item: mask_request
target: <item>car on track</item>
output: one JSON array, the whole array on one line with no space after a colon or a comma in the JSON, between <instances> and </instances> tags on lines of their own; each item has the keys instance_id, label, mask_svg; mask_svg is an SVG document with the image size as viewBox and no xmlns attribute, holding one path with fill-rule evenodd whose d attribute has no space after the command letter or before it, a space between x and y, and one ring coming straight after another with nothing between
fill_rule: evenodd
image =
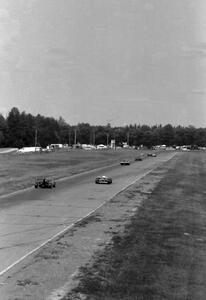
<instances>
[{"instance_id":1,"label":"car on track","mask_svg":"<svg viewBox=\"0 0 206 300\"><path fill-rule=\"evenodd\" d=\"M142 161L142 158L141 157L137 157L136 156L135 161Z\"/></svg>"},{"instance_id":2,"label":"car on track","mask_svg":"<svg viewBox=\"0 0 206 300\"><path fill-rule=\"evenodd\" d=\"M54 180L45 178L46 177L41 177L43 178L36 178L34 186L36 187L34 188L49 188L49 189L57 187L56 186L56 182Z\"/></svg>"},{"instance_id":3,"label":"car on track","mask_svg":"<svg viewBox=\"0 0 206 300\"><path fill-rule=\"evenodd\" d=\"M103 176L105 175L96 177L95 182L97 184L111 184L112 182L112 178L107 176Z\"/></svg>"},{"instance_id":4,"label":"car on track","mask_svg":"<svg viewBox=\"0 0 206 300\"><path fill-rule=\"evenodd\" d=\"M121 161L120 164L121 165L130 165L130 161L128 160L123 160L125 161Z\"/></svg>"},{"instance_id":5,"label":"car on track","mask_svg":"<svg viewBox=\"0 0 206 300\"><path fill-rule=\"evenodd\" d=\"M147 153L147 156L150 157L156 157L156 153Z\"/></svg>"}]
</instances>

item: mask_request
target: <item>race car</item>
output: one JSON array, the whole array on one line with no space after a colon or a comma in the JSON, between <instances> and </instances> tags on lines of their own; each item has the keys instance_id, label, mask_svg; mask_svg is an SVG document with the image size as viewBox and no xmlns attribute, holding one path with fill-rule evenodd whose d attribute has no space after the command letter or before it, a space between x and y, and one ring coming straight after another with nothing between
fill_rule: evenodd
<instances>
[{"instance_id":1,"label":"race car","mask_svg":"<svg viewBox=\"0 0 206 300\"><path fill-rule=\"evenodd\" d=\"M97 178L96 176L95 183L98 184L111 184L112 182L112 178L107 176L98 176Z\"/></svg>"},{"instance_id":2,"label":"race car","mask_svg":"<svg viewBox=\"0 0 206 300\"><path fill-rule=\"evenodd\" d=\"M137 157L136 156L135 161L142 161L142 158L141 157Z\"/></svg>"},{"instance_id":3,"label":"race car","mask_svg":"<svg viewBox=\"0 0 206 300\"><path fill-rule=\"evenodd\" d=\"M34 188L55 188L56 186L56 182L54 180L48 179L44 177L42 178L36 178L34 186L36 187Z\"/></svg>"},{"instance_id":4,"label":"race car","mask_svg":"<svg viewBox=\"0 0 206 300\"><path fill-rule=\"evenodd\" d=\"M126 160L122 161L121 160L120 165L130 165L130 161Z\"/></svg>"},{"instance_id":5,"label":"race car","mask_svg":"<svg viewBox=\"0 0 206 300\"><path fill-rule=\"evenodd\" d=\"M156 157L156 153L147 153L147 156L150 157Z\"/></svg>"}]
</instances>

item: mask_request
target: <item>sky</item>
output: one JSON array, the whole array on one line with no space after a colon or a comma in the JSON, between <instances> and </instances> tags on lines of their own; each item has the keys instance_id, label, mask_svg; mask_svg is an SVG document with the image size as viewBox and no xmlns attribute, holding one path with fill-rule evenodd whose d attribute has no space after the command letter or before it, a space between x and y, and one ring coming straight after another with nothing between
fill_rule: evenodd
<instances>
[{"instance_id":1,"label":"sky","mask_svg":"<svg viewBox=\"0 0 206 300\"><path fill-rule=\"evenodd\" d=\"M12 107L17 107L22 111L35 115L40 114L56 118L63 117L67 123L74 125L83 122L93 125L105 125L110 122L112 126L123 126L129 124L165 125L169 123L175 126L180 125L187 126L206 127L206 0L76 0L0 0L0 113L6 116Z\"/></svg>"}]
</instances>

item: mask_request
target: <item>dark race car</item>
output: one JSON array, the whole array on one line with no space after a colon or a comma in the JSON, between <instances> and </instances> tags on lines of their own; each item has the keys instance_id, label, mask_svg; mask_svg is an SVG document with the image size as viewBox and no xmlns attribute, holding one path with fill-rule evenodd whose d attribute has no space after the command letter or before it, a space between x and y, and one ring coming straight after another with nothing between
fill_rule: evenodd
<instances>
[{"instance_id":1,"label":"dark race car","mask_svg":"<svg viewBox=\"0 0 206 300\"><path fill-rule=\"evenodd\" d=\"M147 153L147 156L150 157L156 157L156 153Z\"/></svg>"},{"instance_id":2,"label":"dark race car","mask_svg":"<svg viewBox=\"0 0 206 300\"><path fill-rule=\"evenodd\" d=\"M135 161L142 161L142 158L141 157L137 157L136 159L135 157Z\"/></svg>"},{"instance_id":3,"label":"dark race car","mask_svg":"<svg viewBox=\"0 0 206 300\"><path fill-rule=\"evenodd\" d=\"M56 182L54 180L48 179L44 177L42 178L36 178L34 186L36 187L34 188L55 188L56 186Z\"/></svg>"},{"instance_id":4,"label":"dark race car","mask_svg":"<svg viewBox=\"0 0 206 300\"><path fill-rule=\"evenodd\" d=\"M107 176L98 176L97 178L96 176L95 183L98 184L111 184L112 182L112 178Z\"/></svg>"},{"instance_id":5,"label":"dark race car","mask_svg":"<svg viewBox=\"0 0 206 300\"><path fill-rule=\"evenodd\" d=\"M130 165L130 161L126 160L122 161L121 160L120 165Z\"/></svg>"}]
</instances>

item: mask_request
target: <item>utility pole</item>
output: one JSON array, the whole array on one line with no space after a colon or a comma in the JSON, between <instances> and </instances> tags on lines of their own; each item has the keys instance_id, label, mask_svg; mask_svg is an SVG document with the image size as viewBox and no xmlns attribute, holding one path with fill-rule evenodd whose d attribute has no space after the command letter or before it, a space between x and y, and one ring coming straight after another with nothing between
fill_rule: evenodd
<instances>
[{"instance_id":1,"label":"utility pole","mask_svg":"<svg viewBox=\"0 0 206 300\"><path fill-rule=\"evenodd\" d=\"M35 147L37 147L37 129L35 129Z\"/></svg>"},{"instance_id":2,"label":"utility pole","mask_svg":"<svg viewBox=\"0 0 206 300\"><path fill-rule=\"evenodd\" d=\"M69 140L69 147L71 144L71 134L70 129L68 134Z\"/></svg>"},{"instance_id":3,"label":"utility pole","mask_svg":"<svg viewBox=\"0 0 206 300\"><path fill-rule=\"evenodd\" d=\"M75 128L74 131L74 145L76 145L77 137L77 128Z\"/></svg>"},{"instance_id":4,"label":"utility pole","mask_svg":"<svg viewBox=\"0 0 206 300\"><path fill-rule=\"evenodd\" d=\"M128 130L127 135L127 145L129 145L129 142L130 134Z\"/></svg>"},{"instance_id":5,"label":"utility pole","mask_svg":"<svg viewBox=\"0 0 206 300\"><path fill-rule=\"evenodd\" d=\"M107 135L107 146L108 148L109 140L109 133L105 134Z\"/></svg>"},{"instance_id":6,"label":"utility pole","mask_svg":"<svg viewBox=\"0 0 206 300\"><path fill-rule=\"evenodd\" d=\"M93 132L93 145L95 145L95 137L96 139L95 134L95 129Z\"/></svg>"}]
</instances>

